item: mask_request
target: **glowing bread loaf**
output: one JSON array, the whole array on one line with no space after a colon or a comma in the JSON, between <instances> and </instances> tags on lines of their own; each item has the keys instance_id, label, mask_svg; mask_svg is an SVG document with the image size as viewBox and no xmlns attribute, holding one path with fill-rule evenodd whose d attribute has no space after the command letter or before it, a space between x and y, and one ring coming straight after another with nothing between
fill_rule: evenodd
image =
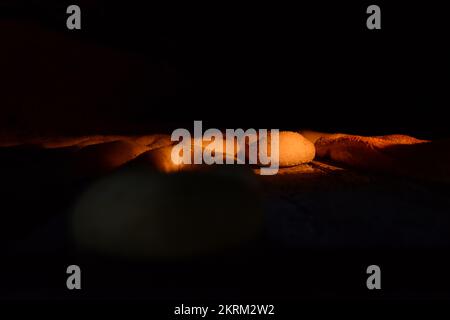
<instances>
[{"instance_id":1,"label":"glowing bread loaf","mask_svg":"<svg viewBox=\"0 0 450 320\"><path fill-rule=\"evenodd\" d=\"M315 156L315 147L313 143L306 139L300 134L296 132L286 131L281 131L279 134L279 167L287 167L309 162L313 160ZM245 151L247 163L249 159L249 154L252 144L256 144L256 150L260 150L261 146L266 145L267 147L267 155L271 157L271 136L269 132L266 138L251 138L245 140ZM236 140L234 142L234 147L231 153L227 153L224 139L223 152L223 158L237 158L238 153L241 149ZM210 148L209 142L203 141L203 150ZM257 162L261 165L261 161Z\"/></svg>"},{"instance_id":2,"label":"glowing bread loaf","mask_svg":"<svg viewBox=\"0 0 450 320\"><path fill-rule=\"evenodd\" d=\"M313 160L315 156L315 148L313 143L306 139L300 134L295 132L287 131L281 131L279 134L279 167L286 167L293 166L309 162ZM258 141L253 143L259 143L258 148L261 148L261 146L267 145L267 153L270 157L272 153L271 150L272 143L270 133L266 138L260 137Z\"/></svg>"},{"instance_id":3,"label":"glowing bread loaf","mask_svg":"<svg viewBox=\"0 0 450 320\"><path fill-rule=\"evenodd\" d=\"M172 173L180 171L201 170L205 170L209 165L205 163L202 157L202 164L194 164L194 154L196 151L200 153L199 158L201 158L204 152L208 153L215 156L217 153L217 158L221 158L223 163L226 163L227 159L232 159L234 163L235 157L239 149L237 142L234 140L233 149L228 155L226 148L226 143L224 139L222 143L222 152L215 150L215 146L214 142L203 140L199 140L191 139L190 144L190 163L185 163L180 159L172 159L172 151L177 142L171 142L170 137L161 135L161 137L156 140L150 136L139 140L142 143L150 143L148 146L151 150L146 151L130 162L129 166L141 165L160 172L168 173ZM180 158L184 155L180 152ZM152 147L157 146L156 149Z\"/></svg>"}]
</instances>

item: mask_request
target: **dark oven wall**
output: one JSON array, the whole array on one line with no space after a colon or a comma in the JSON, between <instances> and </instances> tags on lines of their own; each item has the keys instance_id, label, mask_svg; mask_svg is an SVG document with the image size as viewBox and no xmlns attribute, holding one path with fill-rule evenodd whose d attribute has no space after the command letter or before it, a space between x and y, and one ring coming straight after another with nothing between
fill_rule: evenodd
<instances>
[{"instance_id":1,"label":"dark oven wall","mask_svg":"<svg viewBox=\"0 0 450 320\"><path fill-rule=\"evenodd\" d=\"M425 7L408 1L378 2L382 12L382 30L367 30L365 23L368 2L312 1L299 4L287 3L248 5L240 3L155 4L136 1L116 2L98 1L77 1L82 10L82 31L69 31L66 27L68 1L2 1L1 28L2 48L0 52L2 95L0 122L4 131L76 134L151 131L162 131L178 126L192 127L193 120L203 120L208 127L250 127L295 129L304 128L365 134L402 133L434 138L450 136L448 121L443 115L448 104L447 93L449 68L444 11L438 9L442 2Z\"/></svg>"}]
</instances>

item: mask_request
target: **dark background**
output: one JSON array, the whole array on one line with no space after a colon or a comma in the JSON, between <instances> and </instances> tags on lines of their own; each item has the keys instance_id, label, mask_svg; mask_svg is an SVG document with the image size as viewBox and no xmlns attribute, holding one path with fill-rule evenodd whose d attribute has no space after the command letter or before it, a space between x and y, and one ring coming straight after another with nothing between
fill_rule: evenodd
<instances>
[{"instance_id":1,"label":"dark background","mask_svg":"<svg viewBox=\"0 0 450 320\"><path fill-rule=\"evenodd\" d=\"M179 5L174 3L159 4L136 1L77 1L82 10L82 31L69 31L66 27L66 7L73 2L56 1L0 1L0 134L26 136L45 134L60 135L100 133L131 133L170 131L177 126L192 127L194 120L204 120L204 127L240 127L298 129L304 128L364 134L404 133L427 138L450 138L450 129L447 118L449 73L448 31L443 2L379 1L322 1L248 4L216 2ZM24 288L36 283L46 290L31 292L37 296L81 298L104 297L154 298L178 292L183 281L195 288L200 278L212 300L242 290L241 297L263 297L274 303L274 297L339 297L380 298L378 292L368 292L360 280L365 278L364 267L376 261L383 270L383 297L398 298L430 290L438 297L448 297L449 278L446 272L449 265L441 251L425 250L362 252L347 251L303 252L296 264L274 249L279 259L268 261L264 255L258 256L261 269L235 258L222 274L213 274L210 264L222 265L221 261L183 267L185 274L169 268L171 282L163 277L144 278L148 273L148 266L128 272L134 276L119 278L122 267L105 262L86 274L88 280L98 281L79 294L66 291L64 267L78 260L71 256L58 258L58 264L41 256L9 261L0 281L14 289L19 278ZM20 214L20 207L34 206L37 213L45 213L40 201L43 194L52 199L54 192L39 191L32 183L26 190L34 197L27 203L10 197L14 190L4 193ZM366 30L366 7L377 3L382 9L382 30ZM168 268L157 265L152 271L163 274ZM53 205L57 207L66 200L62 196ZM243 270L240 278L232 278L237 270ZM22 182L18 180L18 190L22 190ZM298 274L294 281L289 275ZM19 213L14 219L22 220Z\"/></svg>"},{"instance_id":2,"label":"dark background","mask_svg":"<svg viewBox=\"0 0 450 320\"><path fill-rule=\"evenodd\" d=\"M422 137L438 138L450 136L446 112L449 69L445 12L442 2L376 1L382 12L382 30L367 30L366 25L366 8L373 2L315 1L296 3L245 4L239 3L201 3L180 5L168 2L161 4L139 2L79 1L82 11L82 31L69 31L66 27L66 8L71 3L63 1L5 1L1 7L2 24L1 77L1 123L4 130L31 134L45 132L69 134L158 131L178 126L192 127L193 120L203 120L205 127L303 128L366 134L407 133Z\"/></svg>"}]
</instances>

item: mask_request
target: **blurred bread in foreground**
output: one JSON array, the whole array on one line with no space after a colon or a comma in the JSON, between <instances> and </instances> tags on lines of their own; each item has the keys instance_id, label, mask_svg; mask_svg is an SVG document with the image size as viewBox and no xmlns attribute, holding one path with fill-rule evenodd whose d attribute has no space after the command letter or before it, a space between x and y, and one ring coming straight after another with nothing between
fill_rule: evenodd
<instances>
[{"instance_id":1,"label":"blurred bread in foreground","mask_svg":"<svg viewBox=\"0 0 450 320\"><path fill-rule=\"evenodd\" d=\"M262 227L262 215L258 190L255 187L253 174L247 167L218 166L206 172L184 172L168 175L140 168L126 169L104 178L93 185L84 193L75 205L71 217L71 230L76 244L82 249L116 256L142 258L169 258L186 257L218 252L237 247L254 239L260 234Z\"/></svg>"}]
</instances>

